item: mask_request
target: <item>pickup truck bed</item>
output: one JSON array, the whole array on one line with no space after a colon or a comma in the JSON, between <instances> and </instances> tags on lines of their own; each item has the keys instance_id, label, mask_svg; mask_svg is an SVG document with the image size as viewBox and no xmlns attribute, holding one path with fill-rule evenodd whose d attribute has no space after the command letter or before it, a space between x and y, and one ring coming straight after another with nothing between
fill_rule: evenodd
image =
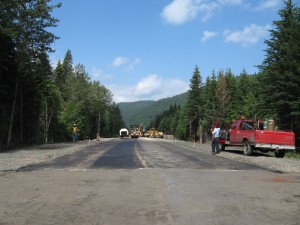
<instances>
[{"instance_id":1,"label":"pickup truck bed","mask_svg":"<svg viewBox=\"0 0 300 225\"><path fill-rule=\"evenodd\" d=\"M237 120L233 122L230 131L223 136L221 134L219 141L222 150L224 150L226 146L244 146L244 155L251 155L254 150L258 150L263 152L274 151L276 157L284 157L285 151L290 150L295 150L295 134L292 132L279 131L256 129L254 127L254 121L248 120ZM263 128L258 123L258 127Z\"/></svg>"},{"instance_id":2,"label":"pickup truck bed","mask_svg":"<svg viewBox=\"0 0 300 225\"><path fill-rule=\"evenodd\" d=\"M274 131L262 130L256 130L256 139L255 148L263 148L276 149L295 150L295 146L294 144L295 140L295 136L293 132Z\"/></svg>"}]
</instances>

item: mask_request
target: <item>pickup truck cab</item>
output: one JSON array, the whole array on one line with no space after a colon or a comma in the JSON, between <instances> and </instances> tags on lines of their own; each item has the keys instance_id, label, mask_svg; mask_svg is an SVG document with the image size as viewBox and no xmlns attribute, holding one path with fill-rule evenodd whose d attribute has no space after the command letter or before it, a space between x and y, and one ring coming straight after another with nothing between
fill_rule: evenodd
<instances>
[{"instance_id":1,"label":"pickup truck cab","mask_svg":"<svg viewBox=\"0 0 300 225\"><path fill-rule=\"evenodd\" d=\"M262 152L267 152L271 151L275 152L275 156L279 158L283 158L287 150L295 150L295 134L292 132L281 131L264 129L264 121L242 120L234 120L229 131L222 130L220 134L219 142L221 146L221 150L225 150L225 146L243 146L243 150L245 155L252 155L254 150L258 150Z\"/></svg>"}]
</instances>

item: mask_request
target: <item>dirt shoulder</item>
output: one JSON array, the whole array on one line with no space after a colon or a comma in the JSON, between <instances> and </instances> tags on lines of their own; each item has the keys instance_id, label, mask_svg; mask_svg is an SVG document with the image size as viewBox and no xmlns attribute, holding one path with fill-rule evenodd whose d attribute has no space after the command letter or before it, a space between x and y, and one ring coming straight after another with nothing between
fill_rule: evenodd
<instances>
[{"instance_id":1,"label":"dirt shoulder","mask_svg":"<svg viewBox=\"0 0 300 225\"><path fill-rule=\"evenodd\" d=\"M8 152L0 153L0 172L14 171L18 169L29 165L33 165L41 162L54 159L61 156L73 153L73 152L81 150L89 147L89 146L98 144L104 141L113 140L109 138L103 138L99 141L95 140L88 140L74 143L70 142L62 143L53 143L49 144L37 145L20 149L18 149Z\"/></svg>"},{"instance_id":2,"label":"dirt shoulder","mask_svg":"<svg viewBox=\"0 0 300 225\"><path fill-rule=\"evenodd\" d=\"M277 158L266 154L254 153L253 156L247 156L243 155L242 148L234 147L228 147L226 151L222 151L215 157L221 157L241 162L250 164L269 169L276 172L283 173L300 173L300 161L296 159L286 158ZM207 143L203 144L188 142L184 141L174 140L161 139L160 141L166 141L192 150L204 152L211 155L211 144Z\"/></svg>"}]
</instances>

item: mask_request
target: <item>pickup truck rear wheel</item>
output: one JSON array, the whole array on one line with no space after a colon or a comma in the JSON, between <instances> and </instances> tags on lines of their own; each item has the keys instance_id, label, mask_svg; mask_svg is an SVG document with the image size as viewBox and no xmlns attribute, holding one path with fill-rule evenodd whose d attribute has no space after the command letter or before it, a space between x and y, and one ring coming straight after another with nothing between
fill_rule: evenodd
<instances>
[{"instance_id":1,"label":"pickup truck rear wheel","mask_svg":"<svg viewBox=\"0 0 300 225\"><path fill-rule=\"evenodd\" d=\"M285 150L277 150L279 151L275 151L275 157L280 158L284 158L285 154Z\"/></svg>"},{"instance_id":2,"label":"pickup truck rear wheel","mask_svg":"<svg viewBox=\"0 0 300 225\"><path fill-rule=\"evenodd\" d=\"M247 141L244 141L243 147L244 153L244 155L251 156L253 152L253 149L249 142L250 141L245 140Z\"/></svg>"}]
</instances>

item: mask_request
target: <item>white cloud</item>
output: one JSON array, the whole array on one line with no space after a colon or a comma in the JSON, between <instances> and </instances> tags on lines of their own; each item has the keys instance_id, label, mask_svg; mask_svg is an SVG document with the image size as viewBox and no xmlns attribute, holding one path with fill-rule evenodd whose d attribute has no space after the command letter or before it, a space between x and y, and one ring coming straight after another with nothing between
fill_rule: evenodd
<instances>
[{"instance_id":1,"label":"white cloud","mask_svg":"<svg viewBox=\"0 0 300 225\"><path fill-rule=\"evenodd\" d=\"M198 12L198 5L194 3L196 2L193 0L174 0L174 1L169 4L170 5L165 6L161 14L161 15L166 21L167 22L175 24L181 24L191 19L195 18Z\"/></svg>"},{"instance_id":2,"label":"white cloud","mask_svg":"<svg viewBox=\"0 0 300 225\"><path fill-rule=\"evenodd\" d=\"M126 57L124 57L118 56L120 57L116 57L113 62L113 66L115 67L119 67L126 63L128 60Z\"/></svg>"},{"instance_id":3,"label":"white cloud","mask_svg":"<svg viewBox=\"0 0 300 225\"><path fill-rule=\"evenodd\" d=\"M127 67L126 68L127 71L131 71L134 70L135 66L138 66L136 65L140 64L141 60L140 58L135 58L134 60L130 61Z\"/></svg>"},{"instance_id":4,"label":"white cloud","mask_svg":"<svg viewBox=\"0 0 300 225\"><path fill-rule=\"evenodd\" d=\"M254 24L250 24L252 25L246 27L241 31L232 31L228 30L224 31L225 41L227 42L238 43L242 44L243 47L248 47L248 46L256 44L260 39L266 37L268 33L268 30L270 30L270 25L262 26L261 26Z\"/></svg>"},{"instance_id":5,"label":"white cloud","mask_svg":"<svg viewBox=\"0 0 300 225\"><path fill-rule=\"evenodd\" d=\"M263 10L273 8L279 5L280 5L281 0L263 0L256 8L256 10L260 10L258 11Z\"/></svg>"},{"instance_id":6,"label":"white cloud","mask_svg":"<svg viewBox=\"0 0 300 225\"><path fill-rule=\"evenodd\" d=\"M151 74L141 79L136 85L129 86L115 85L110 85L108 88L113 92L113 98L115 102L129 102L143 100L158 100L164 98L170 97L186 92L189 88L188 82L183 81L179 79L165 79L155 74Z\"/></svg>"},{"instance_id":7,"label":"white cloud","mask_svg":"<svg viewBox=\"0 0 300 225\"><path fill-rule=\"evenodd\" d=\"M111 84L106 87L111 91L111 92L113 95L113 101L117 103L122 102L130 102L137 101L137 98L132 94L134 91L134 86L127 86L116 84Z\"/></svg>"},{"instance_id":8,"label":"white cloud","mask_svg":"<svg viewBox=\"0 0 300 225\"><path fill-rule=\"evenodd\" d=\"M213 1L211 2L210 2L201 3L201 5L199 5L199 12L203 13L202 14L202 19L200 19L204 22L206 21L213 16L215 10L216 10L221 7L221 4L219 2Z\"/></svg>"},{"instance_id":9,"label":"white cloud","mask_svg":"<svg viewBox=\"0 0 300 225\"><path fill-rule=\"evenodd\" d=\"M114 59L113 64L112 62L113 67L118 68L120 67L125 68L126 71L130 71L134 70L135 66L137 66L139 63L140 65L141 59L137 57L133 59L130 59L126 57L123 57L119 56ZM123 66L125 67L122 67Z\"/></svg>"},{"instance_id":10,"label":"white cloud","mask_svg":"<svg viewBox=\"0 0 300 225\"><path fill-rule=\"evenodd\" d=\"M201 40L202 43L208 41L210 39L219 35L217 32L213 32L207 31L205 30L203 33Z\"/></svg>"},{"instance_id":11,"label":"white cloud","mask_svg":"<svg viewBox=\"0 0 300 225\"><path fill-rule=\"evenodd\" d=\"M135 91L135 95L138 96L147 96L154 93L159 89L161 88L162 84L162 79L156 75L154 74L143 78L137 85Z\"/></svg>"},{"instance_id":12,"label":"white cloud","mask_svg":"<svg viewBox=\"0 0 300 225\"><path fill-rule=\"evenodd\" d=\"M206 0L173 0L170 4L165 6L160 16L168 23L179 25L196 18L201 12L202 16L202 21L205 21L211 17L214 13L214 11L228 5L241 5L243 2L243 0L216 0L212 1Z\"/></svg>"},{"instance_id":13,"label":"white cloud","mask_svg":"<svg viewBox=\"0 0 300 225\"><path fill-rule=\"evenodd\" d=\"M109 80L113 78L113 75L111 74L107 74L101 69L94 67L92 68L92 72L91 79L94 80L100 81L103 80Z\"/></svg>"},{"instance_id":14,"label":"white cloud","mask_svg":"<svg viewBox=\"0 0 300 225\"><path fill-rule=\"evenodd\" d=\"M244 0L218 0L218 3L222 5L240 5L244 3Z\"/></svg>"}]
</instances>

